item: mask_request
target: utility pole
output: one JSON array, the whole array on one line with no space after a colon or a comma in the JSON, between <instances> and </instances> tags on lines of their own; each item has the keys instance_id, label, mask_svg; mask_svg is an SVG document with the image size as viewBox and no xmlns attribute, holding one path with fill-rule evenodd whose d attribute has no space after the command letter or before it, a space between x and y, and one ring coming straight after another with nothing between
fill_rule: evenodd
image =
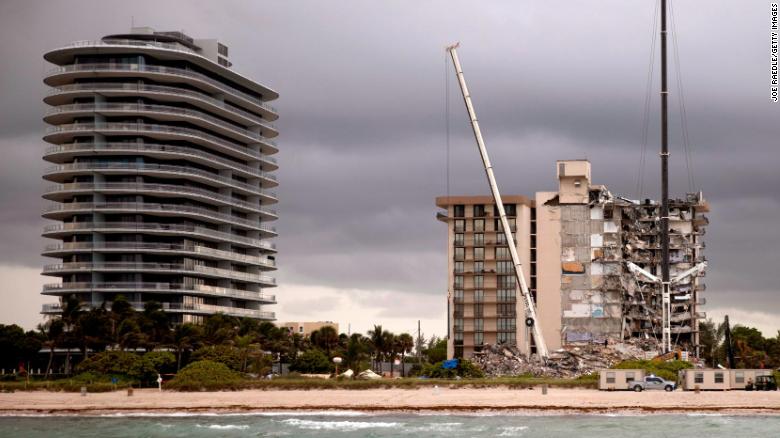
<instances>
[{"instance_id":1,"label":"utility pole","mask_svg":"<svg viewBox=\"0 0 780 438\"><path fill-rule=\"evenodd\" d=\"M421 353L423 341L422 338L421 325L420 320L418 320L417 341L417 355L418 363L421 367Z\"/></svg>"},{"instance_id":2,"label":"utility pole","mask_svg":"<svg viewBox=\"0 0 780 438\"><path fill-rule=\"evenodd\" d=\"M668 160L669 156L668 145L668 95L667 72L667 23L666 0L661 0L661 106L661 161L662 183L660 223L661 227L662 273L662 312L663 324L662 333L663 353L671 352L671 301L669 255L669 203Z\"/></svg>"}]
</instances>

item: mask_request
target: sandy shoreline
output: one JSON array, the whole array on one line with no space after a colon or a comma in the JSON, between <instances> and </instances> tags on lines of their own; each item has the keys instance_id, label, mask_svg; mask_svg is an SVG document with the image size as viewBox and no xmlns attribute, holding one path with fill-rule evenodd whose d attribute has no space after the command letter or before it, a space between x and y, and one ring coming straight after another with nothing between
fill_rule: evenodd
<instances>
[{"instance_id":1,"label":"sandy shoreline","mask_svg":"<svg viewBox=\"0 0 780 438\"><path fill-rule=\"evenodd\" d=\"M461 413L499 411L521 413L589 413L594 414L617 413L692 413L757 414L780 415L780 392L703 392L699 394L691 392L607 392L579 389L551 389L544 396L540 389L522 390L503 388L422 388L416 389L324 390L249 390L233 392L199 392L193 393L161 392L152 389L136 390L131 398L123 391L89 394L37 391L0 394L0 415L24 415L37 414L82 415L156 413L161 415L176 413L239 413L289 411L358 411L378 413L387 412L444 412Z\"/></svg>"}]
</instances>

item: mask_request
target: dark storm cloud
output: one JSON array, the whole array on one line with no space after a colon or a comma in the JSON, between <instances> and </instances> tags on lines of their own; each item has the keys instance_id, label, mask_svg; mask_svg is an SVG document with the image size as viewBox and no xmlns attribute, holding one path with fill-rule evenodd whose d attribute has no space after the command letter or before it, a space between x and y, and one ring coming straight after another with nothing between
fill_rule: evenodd
<instances>
[{"instance_id":1,"label":"dark storm cloud","mask_svg":"<svg viewBox=\"0 0 780 438\"><path fill-rule=\"evenodd\" d=\"M49 68L40 56L46 50L73 41L126 30L133 22L162 30L181 29L197 37L216 37L229 45L235 69L280 91L280 161L279 282L363 289L396 289L414 293L443 294L446 287L445 228L435 220L434 197L446 193L443 103L445 76L449 76L451 99L451 193L486 194L486 183L443 46L457 39L463 42L461 57L503 193L527 194L555 188L554 160L587 157L592 161L594 182L606 184L615 193L635 196L654 1L394 2L85 2L32 2L18 0L0 4L3 70L0 79L0 139L3 149L0 202L2 216L0 264L40 265L41 175L43 74ZM776 171L780 163L780 153L776 152L780 106L768 103L768 14L765 5L702 1L675 2L683 79L698 187L713 203L706 250L711 263L707 279L711 305L778 312L772 252L780 243L775 225L780 209ZM644 196L658 197L658 80L654 80ZM672 81L672 189L680 195L688 189L679 133L676 84Z\"/></svg>"}]
</instances>

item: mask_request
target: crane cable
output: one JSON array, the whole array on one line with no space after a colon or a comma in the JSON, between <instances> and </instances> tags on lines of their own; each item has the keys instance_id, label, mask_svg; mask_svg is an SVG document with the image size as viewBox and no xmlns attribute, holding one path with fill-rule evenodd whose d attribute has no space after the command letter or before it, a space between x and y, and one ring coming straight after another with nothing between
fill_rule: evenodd
<instances>
[{"instance_id":1,"label":"crane cable","mask_svg":"<svg viewBox=\"0 0 780 438\"><path fill-rule=\"evenodd\" d=\"M644 178L646 163L646 154L648 142L648 138L650 114L654 67L655 51L657 35L656 29L657 25L660 7L659 1L656 1L653 21L651 25L651 38L650 57L646 85L643 117L641 135L641 144L639 164L639 168L637 173L636 190L636 195L639 200L644 196Z\"/></svg>"},{"instance_id":2,"label":"crane cable","mask_svg":"<svg viewBox=\"0 0 780 438\"><path fill-rule=\"evenodd\" d=\"M681 72L679 50L677 35L677 29L673 7L673 1L670 1L670 21L672 33L673 52L674 54L676 79L679 92L678 102L680 114L681 132L686 167L688 180L689 191L694 192L696 188L693 163L693 152L688 127L687 113L685 103L685 97Z\"/></svg>"}]
</instances>

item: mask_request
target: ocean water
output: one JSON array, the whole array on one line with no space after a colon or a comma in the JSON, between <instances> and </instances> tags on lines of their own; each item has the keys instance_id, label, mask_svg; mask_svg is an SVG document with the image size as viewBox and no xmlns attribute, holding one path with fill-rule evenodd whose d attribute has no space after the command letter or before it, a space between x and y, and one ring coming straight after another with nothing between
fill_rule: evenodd
<instances>
[{"instance_id":1,"label":"ocean water","mask_svg":"<svg viewBox=\"0 0 780 438\"><path fill-rule=\"evenodd\" d=\"M368 414L356 412L329 412L287 413L218 414L121 414L97 416L0 416L0 438L19 437L99 437L103 438L124 437L142 438L147 437L351 437L563 437L567 438L612 437L628 438L669 437L692 436L697 437L780 437L780 416L733 416L713 414L661 415L524 415L514 413L448 414Z\"/></svg>"}]
</instances>

